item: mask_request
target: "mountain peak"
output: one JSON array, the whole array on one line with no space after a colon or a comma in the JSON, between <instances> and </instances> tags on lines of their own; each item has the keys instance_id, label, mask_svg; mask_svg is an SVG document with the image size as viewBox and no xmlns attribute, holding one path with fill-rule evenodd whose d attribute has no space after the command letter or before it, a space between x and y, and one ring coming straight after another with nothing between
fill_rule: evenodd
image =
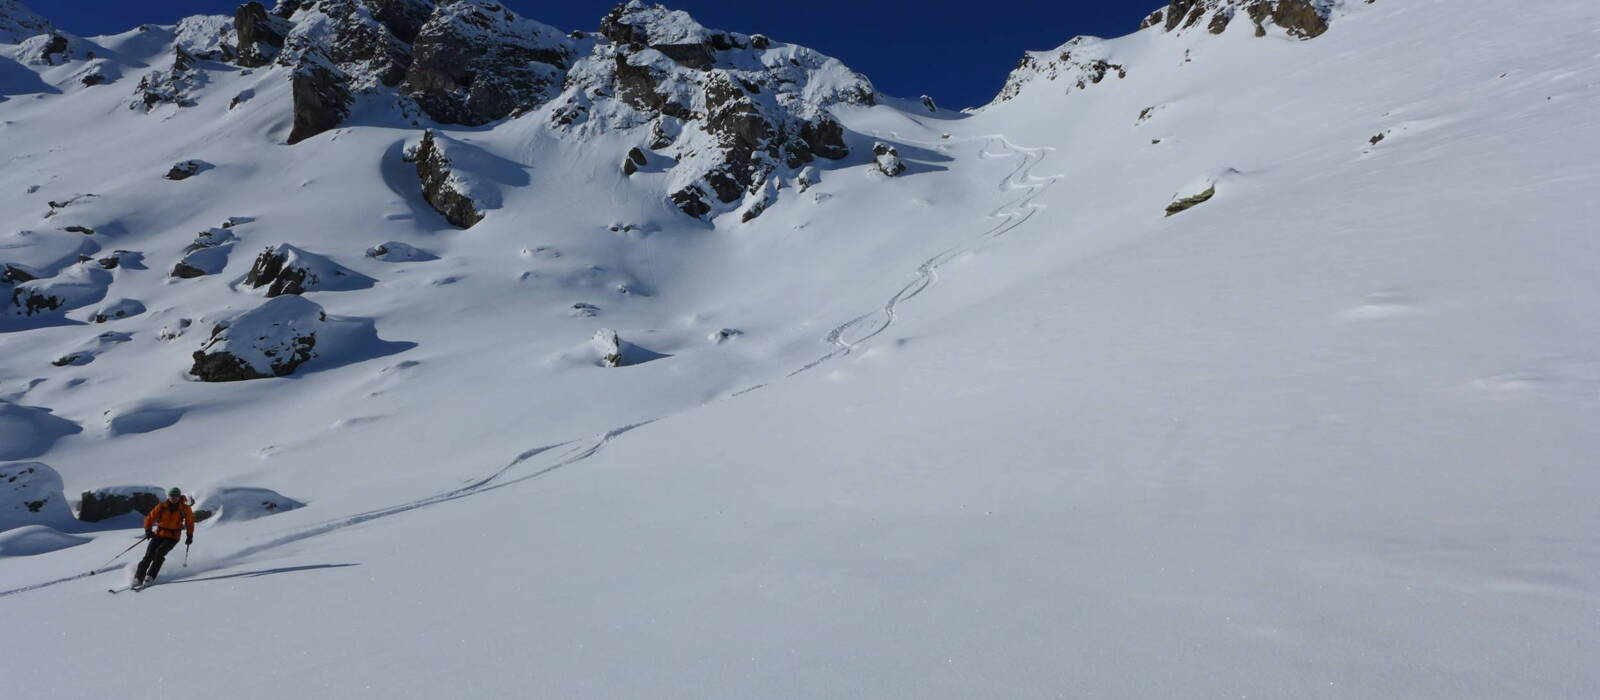
<instances>
[{"instance_id":1,"label":"mountain peak","mask_svg":"<svg viewBox=\"0 0 1600 700\"><path fill-rule=\"evenodd\" d=\"M0 43L18 43L33 36L54 31L51 23L18 0L0 0Z\"/></svg>"}]
</instances>

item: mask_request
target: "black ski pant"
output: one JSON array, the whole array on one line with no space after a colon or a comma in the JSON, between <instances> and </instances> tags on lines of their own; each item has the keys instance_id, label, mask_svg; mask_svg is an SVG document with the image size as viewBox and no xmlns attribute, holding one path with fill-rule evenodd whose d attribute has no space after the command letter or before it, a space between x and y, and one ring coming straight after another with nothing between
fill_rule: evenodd
<instances>
[{"instance_id":1,"label":"black ski pant","mask_svg":"<svg viewBox=\"0 0 1600 700\"><path fill-rule=\"evenodd\" d=\"M167 554L171 552L179 543L179 539L154 536L149 543L143 560L139 563L135 579L137 581L142 580L147 577L153 578L157 576Z\"/></svg>"}]
</instances>

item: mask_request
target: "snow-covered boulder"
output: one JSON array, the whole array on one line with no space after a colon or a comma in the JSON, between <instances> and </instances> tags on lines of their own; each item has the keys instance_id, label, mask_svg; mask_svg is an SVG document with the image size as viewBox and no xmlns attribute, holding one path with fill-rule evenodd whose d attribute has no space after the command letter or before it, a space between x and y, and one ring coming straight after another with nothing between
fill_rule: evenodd
<instances>
[{"instance_id":1,"label":"snow-covered boulder","mask_svg":"<svg viewBox=\"0 0 1600 700\"><path fill-rule=\"evenodd\" d=\"M179 181L187 179L214 166L204 161L191 159L178 162L173 165L163 177L168 180Z\"/></svg>"},{"instance_id":2,"label":"snow-covered boulder","mask_svg":"<svg viewBox=\"0 0 1600 700\"><path fill-rule=\"evenodd\" d=\"M295 294L270 298L260 306L214 328L210 339L194 355L190 374L206 382L225 382L285 376L315 356L318 334L327 327L327 317L319 305Z\"/></svg>"},{"instance_id":3,"label":"snow-covered boulder","mask_svg":"<svg viewBox=\"0 0 1600 700\"><path fill-rule=\"evenodd\" d=\"M19 405L5 400L0 400L0 460L26 459L42 455L49 451L60 438L82 432L82 428L77 423L55 416L46 408Z\"/></svg>"},{"instance_id":4,"label":"snow-covered boulder","mask_svg":"<svg viewBox=\"0 0 1600 700\"><path fill-rule=\"evenodd\" d=\"M60 357L51 363L55 366L80 366L88 364L101 354L113 347L132 340L132 334L123 332L108 331L97 335L83 347Z\"/></svg>"},{"instance_id":5,"label":"snow-covered boulder","mask_svg":"<svg viewBox=\"0 0 1600 700\"><path fill-rule=\"evenodd\" d=\"M41 462L17 462L0 465L0 532L27 525L61 524L71 521L71 514L64 497L62 479L53 468Z\"/></svg>"},{"instance_id":6,"label":"snow-covered boulder","mask_svg":"<svg viewBox=\"0 0 1600 700\"><path fill-rule=\"evenodd\" d=\"M388 241L372 247L366 251L366 256L372 258L386 262L415 262L437 260L438 256L405 243L396 241Z\"/></svg>"},{"instance_id":7,"label":"snow-covered boulder","mask_svg":"<svg viewBox=\"0 0 1600 700\"><path fill-rule=\"evenodd\" d=\"M484 218L483 209L499 204L499 194L486 180L456 166L453 157L467 154L468 150L463 144L429 130L424 132L422 140L415 152L415 161L424 199L453 225L462 228L470 228Z\"/></svg>"},{"instance_id":8,"label":"snow-covered boulder","mask_svg":"<svg viewBox=\"0 0 1600 700\"><path fill-rule=\"evenodd\" d=\"M137 300L124 298L105 304L96 311L91 318L94 323L103 323L138 315L144 313L146 309L143 303Z\"/></svg>"},{"instance_id":9,"label":"snow-covered boulder","mask_svg":"<svg viewBox=\"0 0 1600 700\"><path fill-rule=\"evenodd\" d=\"M608 329L601 329L595 333L591 342L599 357L600 365L607 367L617 367L623 364L622 343L619 335L615 331Z\"/></svg>"},{"instance_id":10,"label":"snow-covered boulder","mask_svg":"<svg viewBox=\"0 0 1600 700\"><path fill-rule=\"evenodd\" d=\"M103 299L113 279L112 274L97 266L75 265L52 277L33 280L14 285L10 291L10 306L0 305L0 318L7 316L22 318L69 311L96 303ZM8 291L4 288L11 285L0 285L0 291Z\"/></svg>"},{"instance_id":11,"label":"snow-covered boulder","mask_svg":"<svg viewBox=\"0 0 1600 700\"><path fill-rule=\"evenodd\" d=\"M147 113L164 104L180 107L192 107L196 105L193 94L206 84L208 79L205 72L194 65L196 59L180 46L176 46L166 67L146 74L135 88L134 98L129 104L129 108Z\"/></svg>"},{"instance_id":12,"label":"snow-covered boulder","mask_svg":"<svg viewBox=\"0 0 1600 700\"><path fill-rule=\"evenodd\" d=\"M1235 18L1242 15L1254 24L1254 36L1261 37L1268 35L1268 27L1278 27L1289 37L1305 40L1315 38L1326 32L1335 10L1342 4L1342 0L1173 0L1167 6L1148 15L1141 24L1141 29L1157 27L1166 32L1180 31L1203 25L1212 34L1223 34Z\"/></svg>"},{"instance_id":13,"label":"snow-covered boulder","mask_svg":"<svg viewBox=\"0 0 1600 700\"><path fill-rule=\"evenodd\" d=\"M877 170L887 176L896 176L904 172L906 168L897 151L894 147L878 142L873 145L874 164Z\"/></svg>"},{"instance_id":14,"label":"snow-covered boulder","mask_svg":"<svg viewBox=\"0 0 1600 700\"><path fill-rule=\"evenodd\" d=\"M92 538L67 534L46 525L28 525L0 532L0 558L20 556L29 556L51 552L90 542Z\"/></svg>"},{"instance_id":15,"label":"snow-covered boulder","mask_svg":"<svg viewBox=\"0 0 1600 700\"><path fill-rule=\"evenodd\" d=\"M170 277L186 279L220 273L226 266L237 236L224 228L214 228L197 235L196 239L184 249L185 256L175 264L170 273Z\"/></svg>"},{"instance_id":16,"label":"snow-covered boulder","mask_svg":"<svg viewBox=\"0 0 1600 700\"><path fill-rule=\"evenodd\" d=\"M103 416L106 434L113 437L122 435L147 433L166 428L178 423L185 413L185 409L142 401L106 410Z\"/></svg>"},{"instance_id":17,"label":"snow-covered boulder","mask_svg":"<svg viewBox=\"0 0 1600 700\"><path fill-rule=\"evenodd\" d=\"M95 522L135 512L145 515L165 498L166 489L158 486L140 485L104 487L82 492L78 508L78 519L87 522Z\"/></svg>"},{"instance_id":18,"label":"snow-covered boulder","mask_svg":"<svg viewBox=\"0 0 1600 700\"><path fill-rule=\"evenodd\" d=\"M220 522L251 520L303 507L303 503L284 496L270 489L246 487L228 487L202 491L194 510L198 521L213 518Z\"/></svg>"},{"instance_id":19,"label":"snow-covered boulder","mask_svg":"<svg viewBox=\"0 0 1600 700\"><path fill-rule=\"evenodd\" d=\"M275 247L265 249L259 254L244 281L245 285L258 289L265 287L268 298L287 294L294 295L317 291L347 291L372 287L375 280L336 263L324 256L308 252L289 244L281 244Z\"/></svg>"}]
</instances>

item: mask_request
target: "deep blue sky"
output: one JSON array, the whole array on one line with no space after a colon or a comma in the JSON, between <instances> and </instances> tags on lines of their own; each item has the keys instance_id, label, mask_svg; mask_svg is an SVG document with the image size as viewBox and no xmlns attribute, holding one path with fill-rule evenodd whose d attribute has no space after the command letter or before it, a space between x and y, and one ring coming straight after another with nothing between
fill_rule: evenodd
<instances>
[{"instance_id":1,"label":"deep blue sky","mask_svg":"<svg viewBox=\"0 0 1600 700\"><path fill-rule=\"evenodd\" d=\"M1145 14L1166 3L1162 0L985 0L926 0L922 2L879 2L856 0L800 0L775 2L714 0L669 0L663 4L688 11L708 27L747 33L765 33L775 39L805 45L838 58L869 77L879 89L889 94L914 98L927 92L943 106L956 108L987 103L1024 50L1048 50L1078 34L1117 36L1132 32ZM230 14L241 0L22 0L62 28L81 35L116 33L142 23L171 24L183 16L201 13ZM534 0L501 0L521 15L564 29L592 30L617 0L565 0L557 3Z\"/></svg>"}]
</instances>

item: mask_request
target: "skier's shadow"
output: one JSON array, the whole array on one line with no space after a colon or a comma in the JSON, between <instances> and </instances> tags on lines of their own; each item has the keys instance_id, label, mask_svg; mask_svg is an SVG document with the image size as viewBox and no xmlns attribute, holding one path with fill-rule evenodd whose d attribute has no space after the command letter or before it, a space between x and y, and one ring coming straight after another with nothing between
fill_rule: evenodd
<instances>
[{"instance_id":1,"label":"skier's shadow","mask_svg":"<svg viewBox=\"0 0 1600 700\"><path fill-rule=\"evenodd\" d=\"M237 578L255 577L312 570L350 567L360 565L355 563L346 563L342 564L331 564L309 565L243 572L217 576L194 578L189 578L171 581L164 585L173 585L187 583L222 580Z\"/></svg>"}]
</instances>

